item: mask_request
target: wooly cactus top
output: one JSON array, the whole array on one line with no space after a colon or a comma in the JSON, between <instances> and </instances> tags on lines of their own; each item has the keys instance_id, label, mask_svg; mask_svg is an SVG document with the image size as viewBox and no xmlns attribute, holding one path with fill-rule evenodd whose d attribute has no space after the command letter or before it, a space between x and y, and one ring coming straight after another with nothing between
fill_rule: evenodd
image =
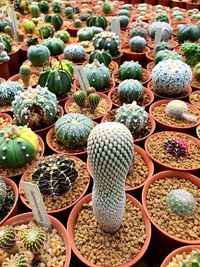
<instances>
[{"instance_id":1,"label":"wooly cactus top","mask_svg":"<svg viewBox=\"0 0 200 267\"><path fill-rule=\"evenodd\" d=\"M0 106L7 106L11 105L12 102L17 94L19 94L23 91L23 87L17 82L7 81L0 84Z\"/></svg>"}]
</instances>

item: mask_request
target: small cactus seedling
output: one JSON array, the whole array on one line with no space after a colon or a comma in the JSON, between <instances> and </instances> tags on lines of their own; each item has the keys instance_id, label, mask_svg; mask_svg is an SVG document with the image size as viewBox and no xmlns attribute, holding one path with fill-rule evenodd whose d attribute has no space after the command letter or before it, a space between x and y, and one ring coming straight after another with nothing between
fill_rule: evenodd
<instances>
[{"instance_id":1,"label":"small cactus seedling","mask_svg":"<svg viewBox=\"0 0 200 267\"><path fill-rule=\"evenodd\" d=\"M27 267L31 266L27 263L26 257L23 255L15 254L17 255L11 255L10 258L6 258L2 265L2 267Z\"/></svg>"},{"instance_id":2,"label":"small cactus seedling","mask_svg":"<svg viewBox=\"0 0 200 267\"><path fill-rule=\"evenodd\" d=\"M184 140L180 138L172 138L164 142L164 147L166 150L166 152L171 154L176 157L183 157L187 156L189 147L187 142Z\"/></svg>"},{"instance_id":3,"label":"small cactus seedling","mask_svg":"<svg viewBox=\"0 0 200 267\"><path fill-rule=\"evenodd\" d=\"M197 117L193 115L189 114L188 113L188 108L187 104L183 101L179 100L173 100L169 102L166 107L166 111L165 109L167 115L173 118L180 119L184 119L189 121L194 122L197 120Z\"/></svg>"},{"instance_id":4,"label":"small cactus seedling","mask_svg":"<svg viewBox=\"0 0 200 267\"><path fill-rule=\"evenodd\" d=\"M186 263L183 263L181 267L200 267L200 251L199 251L192 253L191 256Z\"/></svg>"},{"instance_id":5,"label":"small cactus seedling","mask_svg":"<svg viewBox=\"0 0 200 267\"><path fill-rule=\"evenodd\" d=\"M0 248L5 250L9 250L15 246L16 244L16 235L15 230L12 226L6 225L7 226L2 226L0 229Z\"/></svg>"},{"instance_id":6,"label":"small cactus seedling","mask_svg":"<svg viewBox=\"0 0 200 267\"><path fill-rule=\"evenodd\" d=\"M9 25L8 25L4 28L4 32L8 34L12 39L14 35L12 27Z\"/></svg>"},{"instance_id":7,"label":"small cactus seedling","mask_svg":"<svg viewBox=\"0 0 200 267\"><path fill-rule=\"evenodd\" d=\"M100 95L99 95L96 93L92 93L90 94L89 94L88 98L88 102L91 110L94 115L96 109L99 104L101 99Z\"/></svg>"},{"instance_id":8,"label":"small cactus seedling","mask_svg":"<svg viewBox=\"0 0 200 267\"><path fill-rule=\"evenodd\" d=\"M75 91L73 95L74 102L82 109L85 107L86 103L86 93L82 90L77 90L79 91Z\"/></svg>"},{"instance_id":9,"label":"small cactus seedling","mask_svg":"<svg viewBox=\"0 0 200 267\"><path fill-rule=\"evenodd\" d=\"M199 81L200 81L200 63L196 65L193 72L195 78Z\"/></svg>"},{"instance_id":10,"label":"small cactus seedling","mask_svg":"<svg viewBox=\"0 0 200 267\"><path fill-rule=\"evenodd\" d=\"M88 96L92 93L96 93L96 89L93 87L89 87L87 90L87 96Z\"/></svg>"},{"instance_id":11,"label":"small cactus seedling","mask_svg":"<svg viewBox=\"0 0 200 267\"><path fill-rule=\"evenodd\" d=\"M196 207L196 201L193 195L189 192L183 189L176 189L171 191L170 192L167 196L167 197L166 201L169 208L176 214L180 216L187 216L192 215Z\"/></svg>"},{"instance_id":12,"label":"small cactus seedling","mask_svg":"<svg viewBox=\"0 0 200 267\"><path fill-rule=\"evenodd\" d=\"M28 86L30 82L31 74L31 68L27 65L23 65L20 67L19 74L20 72L20 77L22 80L25 86Z\"/></svg>"},{"instance_id":13,"label":"small cactus seedling","mask_svg":"<svg viewBox=\"0 0 200 267\"><path fill-rule=\"evenodd\" d=\"M37 254L42 247L43 247L46 237L45 233L43 229L39 227L36 227L29 229L25 234L23 238L23 242L24 246L26 249L31 251L32 253Z\"/></svg>"},{"instance_id":14,"label":"small cactus seedling","mask_svg":"<svg viewBox=\"0 0 200 267\"><path fill-rule=\"evenodd\" d=\"M7 187L2 177L0 177L0 212L5 203L5 201L7 194Z\"/></svg>"}]
</instances>

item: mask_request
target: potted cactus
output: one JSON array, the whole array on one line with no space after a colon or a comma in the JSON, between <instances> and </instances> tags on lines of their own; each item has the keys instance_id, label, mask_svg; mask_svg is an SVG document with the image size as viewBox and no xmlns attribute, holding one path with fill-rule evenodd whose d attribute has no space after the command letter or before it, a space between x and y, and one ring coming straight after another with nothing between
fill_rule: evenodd
<instances>
[{"instance_id":1,"label":"potted cactus","mask_svg":"<svg viewBox=\"0 0 200 267\"><path fill-rule=\"evenodd\" d=\"M63 54L59 56L59 60L63 60L64 59L72 61L73 63L78 65L83 63L86 59L87 61L88 55L86 53L84 47L79 44L70 44L72 45L67 45L64 49Z\"/></svg>"},{"instance_id":2,"label":"potted cactus","mask_svg":"<svg viewBox=\"0 0 200 267\"><path fill-rule=\"evenodd\" d=\"M0 76L1 78L8 79L10 74L9 71L8 60L9 62L10 58L5 50L5 46L3 42L2 38L0 38L0 74L1 72Z\"/></svg>"},{"instance_id":3,"label":"potted cactus","mask_svg":"<svg viewBox=\"0 0 200 267\"><path fill-rule=\"evenodd\" d=\"M131 134L125 126L118 123L113 122L98 124L92 131L88 140L88 156L94 181L94 185L92 194L86 196L76 205L70 214L67 225L71 245L75 254L85 265L94 267L108 265L117 266L132 266L141 258L148 246L151 233L150 225L139 202L129 195L125 195L125 180L134 156L133 149L133 139ZM130 241L135 249L129 253L125 250L127 242L126 238L118 239L119 233L121 237L126 223L129 221L129 214L131 218L130 225L132 225L133 219L135 224L134 230L133 240ZM83 214L88 216L84 236L77 242L81 225L84 223ZM140 237L141 242L138 247L134 245L134 240L137 233ZM130 211L131 207L135 207L137 211L133 218ZM96 237L98 240L98 248L90 243L95 244ZM140 222L138 225L137 217L140 213ZM106 171L102 172L102 166L106 166ZM98 254L90 253L94 250L98 250ZM130 235L127 234L130 228L126 228L126 237ZM123 135L123 144L120 142ZM104 150L106 145L107 149L106 154ZM112 235L112 239L107 237ZM116 160L118 164L116 169ZM143 229L141 232L141 224ZM122 240L125 241L121 245Z\"/></svg>"}]
</instances>

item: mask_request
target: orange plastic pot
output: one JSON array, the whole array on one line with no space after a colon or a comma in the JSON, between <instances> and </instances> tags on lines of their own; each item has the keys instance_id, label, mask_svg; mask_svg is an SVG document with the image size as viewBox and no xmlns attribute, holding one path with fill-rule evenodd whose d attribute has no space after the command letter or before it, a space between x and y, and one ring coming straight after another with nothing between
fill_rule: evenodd
<instances>
[{"instance_id":1,"label":"orange plastic pot","mask_svg":"<svg viewBox=\"0 0 200 267\"><path fill-rule=\"evenodd\" d=\"M66 255L65 260L66 258L65 265L62 267L68 267L70 266L71 254L71 248L69 239L67 231L61 222L60 222L55 218L52 216L48 215L49 220L52 226L57 230L59 234L62 238L66 248ZM11 225L13 226L18 225L25 224L32 220L34 220L33 213L31 212L27 212L29 213L25 213L17 215L5 221L3 225Z\"/></svg>"},{"instance_id":2,"label":"orange plastic pot","mask_svg":"<svg viewBox=\"0 0 200 267\"><path fill-rule=\"evenodd\" d=\"M9 67L8 62L4 62L2 63L1 61L0 66L0 77L1 79L5 79L5 80L9 79L10 75Z\"/></svg>"},{"instance_id":3,"label":"orange plastic pot","mask_svg":"<svg viewBox=\"0 0 200 267\"><path fill-rule=\"evenodd\" d=\"M185 9L186 7L186 2L184 1L172 0L171 6L173 7L171 8L176 7L177 7Z\"/></svg>"},{"instance_id":4,"label":"orange plastic pot","mask_svg":"<svg viewBox=\"0 0 200 267\"><path fill-rule=\"evenodd\" d=\"M112 57L113 62L114 61L120 66L122 61L123 51L122 53L121 51L119 56Z\"/></svg>"},{"instance_id":5,"label":"orange plastic pot","mask_svg":"<svg viewBox=\"0 0 200 267\"><path fill-rule=\"evenodd\" d=\"M171 0L159 0L159 4L163 6L171 7Z\"/></svg>"},{"instance_id":6,"label":"orange plastic pot","mask_svg":"<svg viewBox=\"0 0 200 267\"><path fill-rule=\"evenodd\" d=\"M4 180L6 184L7 185L11 187L14 193L14 197L15 197L14 203L12 209L10 211L3 220L0 221L0 226L2 226L3 225L5 221L14 216L17 214L18 214L19 209L18 206L18 202L19 194L17 186L15 183L15 182L8 178L4 177Z\"/></svg>"},{"instance_id":7,"label":"orange plastic pot","mask_svg":"<svg viewBox=\"0 0 200 267\"><path fill-rule=\"evenodd\" d=\"M82 206L86 203L90 202L92 198L92 194L89 194L79 201L72 210L68 219L67 228L68 233L71 246L74 253L79 260L85 265L89 267L100 267L90 262L82 256L75 243L74 236L74 232L77 219L78 215L82 209ZM146 251L149 245L151 237L151 225L146 215L142 206L139 201L138 201L130 195L128 193L126 196L133 204L134 205L142 211L143 219L145 225L146 231L146 236L147 236L144 244L141 250L137 256L133 259L127 263L120 266L118 267L130 267L140 260Z\"/></svg>"},{"instance_id":8,"label":"orange plastic pot","mask_svg":"<svg viewBox=\"0 0 200 267\"><path fill-rule=\"evenodd\" d=\"M176 41L172 39L171 40L170 38L169 43L172 47L173 49L177 47L178 47L179 43ZM147 43L147 44L149 48L153 49L154 47L154 39L152 42L152 40Z\"/></svg>"},{"instance_id":9,"label":"orange plastic pot","mask_svg":"<svg viewBox=\"0 0 200 267\"><path fill-rule=\"evenodd\" d=\"M196 128L196 127L200 122L200 110L199 110L195 107L192 105L188 103L186 103L188 107L192 107L198 115L198 119L197 119L196 123L191 126L187 127L180 127L172 124L170 125L162 122L158 119L153 116L153 112L155 108L161 106L163 104L167 104L172 100L160 100L156 102L155 102L150 106L149 111L150 114L154 119L155 120L158 127L160 131L163 130L161 131L169 130L173 131L188 132L192 129Z\"/></svg>"},{"instance_id":10,"label":"orange plastic pot","mask_svg":"<svg viewBox=\"0 0 200 267\"><path fill-rule=\"evenodd\" d=\"M12 120L13 121L11 116L6 113L0 113L0 118L4 119L2 120L6 120L11 124L12 124Z\"/></svg>"}]
</instances>

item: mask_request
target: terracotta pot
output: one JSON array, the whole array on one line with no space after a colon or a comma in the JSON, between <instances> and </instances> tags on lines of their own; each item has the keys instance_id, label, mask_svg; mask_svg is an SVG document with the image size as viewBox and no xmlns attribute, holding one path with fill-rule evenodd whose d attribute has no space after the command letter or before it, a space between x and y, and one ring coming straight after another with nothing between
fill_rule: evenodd
<instances>
[{"instance_id":1,"label":"terracotta pot","mask_svg":"<svg viewBox=\"0 0 200 267\"><path fill-rule=\"evenodd\" d=\"M171 7L171 0L159 0L158 3L163 6Z\"/></svg>"},{"instance_id":2,"label":"terracotta pot","mask_svg":"<svg viewBox=\"0 0 200 267\"><path fill-rule=\"evenodd\" d=\"M200 170L200 166L195 168L185 169L187 168L178 168L172 167L163 163L162 163L156 159L152 156L148 149L149 141L150 143L151 138L157 137L159 135L164 134L169 132L174 133L174 137L176 134L177 133L174 131L161 131L163 132L158 132L153 134L146 139L144 146L145 146L145 150L150 158L152 159L156 167L160 170L164 170L169 169L174 171L196 173ZM180 132L176 132L178 133L183 135L195 143L199 148L200 150L200 140L197 139L192 136L185 133Z\"/></svg>"},{"instance_id":3,"label":"terracotta pot","mask_svg":"<svg viewBox=\"0 0 200 267\"><path fill-rule=\"evenodd\" d=\"M151 72L152 72L152 71L155 66L155 62L153 61L152 61L148 63L147 66L147 70Z\"/></svg>"},{"instance_id":4,"label":"terracotta pot","mask_svg":"<svg viewBox=\"0 0 200 267\"><path fill-rule=\"evenodd\" d=\"M147 202L146 200L148 191L151 186L155 181L169 177L175 177L179 179L183 179L183 178L190 181L194 184L199 188L200 188L200 179L192 174L179 171L167 170L169 171L164 171L156 174L152 176L149 180L147 180L143 188L142 195L142 203L146 214L151 222L157 230L165 236L166 240L169 239L174 242L179 243L179 247L181 242L181 244L199 244L200 242L200 240L184 240L171 235L162 229L155 223L147 207Z\"/></svg>"},{"instance_id":5,"label":"terracotta pot","mask_svg":"<svg viewBox=\"0 0 200 267\"><path fill-rule=\"evenodd\" d=\"M110 98L106 95L102 93L97 92L98 95L102 98L106 100L108 104L108 111L106 113L110 111L112 108L112 102ZM64 106L64 109L66 113L70 113L69 109L69 105L73 102L73 96L71 96L66 102ZM98 116L92 119L92 120L96 122L100 122L102 118L105 114L104 115Z\"/></svg>"},{"instance_id":6,"label":"terracotta pot","mask_svg":"<svg viewBox=\"0 0 200 267\"><path fill-rule=\"evenodd\" d=\"M18 49L14 52L12 52L8 54L10 58L9 62L8 60L9 71L11 76L15 75L15 74L19 73L20 63L20 54L19 56L20 47L18 47Z\"/></svg>"},{"instance_id":7,"label":"terracotta pot","mask_svg":"<svg viewBox=\"0 0 200 267\"><path fill-rule=\"evenodd\" d=\"M154 85L153 81L150 81L147 86L147 88L153 92L155 96L155 99L158 100L168 99L173 100L178 100L176 99L183 100L187 100L192 91L192 89L190 85L188 88L188 93L184 95L175 97L167 97L159 95L152 90L154 86Z\"/></svg>"},{"instance_id":8,"label":"terracotta pot","mask_svg":"<svg viewBox=\"0 0 200 267\"><path fill-rule=\"evenodd\" d=\"M200 81L195 79L193 75L193 79L191 85L191 86L194 92L195 89L196 90L200 90Z\"/></svg>"},{"instance_id":9,"label":"terracotta pot","mask_svg":"<svg viewBox=\"0 0 200 267\"><path fill-rule=\"evenodd\" d=\"M11 81L18 81L20 78L20 74L19 73L12 76L7 80ZM36 82L33 84L29 84L31 85L25 86L24 85L22 86L26 89L30 86L34 88L39 84ZM38 76L39 79L40 73L36 71L35 71L34 71L31 73L37 76Z\"/></svg>"},{"instance_id":10,"label":"terracotta pot","mask_svg":"<svg viewBox=\"0 0 200 267\"><path fill-rule=\"evenodd\" d=\"M192 9L196 9L200 10L200 3L192 3L190 2L192 1L188 0L186 2L186 8L187 10Z\"/></svg>"},{"instance_id":11,"label":"terracotta pot","mask_svg":"<svg viewBox=\"0 0 200 267\"><path fill-rule=\"evenodd\" d=\"M122 61L123 52L121 52L119 56L113 57L112 58L113 62L114 60L120 67L120 65Z\"/></svg>"},{"instance_id":12,"label":"terracotta pot","mask_svg":"<svg viewBox=\"0 0 200 267\"><path fill-rule=\"evenodd\" d=\"M28 50L24 48L23 47L23 42L20 47L20 54L21 62L23 62L27 60L27 52Z\"/></svg>"},{"instance_id":13,"label":"terracotta pot","mask_svg":"<svg viewBox=\"0 0 200 267\"><path fill-rule=\"evenodd\" d=\"M144 2L151 5L157 5L158 3L158 1L156 0L145 0Z\"/></svg>"},{"instance_id":14,"label":"terracotta pot","mask_svg":"<svg viewBox=\"0 0 200 267\"><path fill-rule=\"evenodd\" d=\"M179 46L179 43L176 41L172 39L171 40L170 38L169 43L172 47L173 49ZM147 44L149 48L154 49L154 40L152 40L147 43Z\"/></svg>"},{"instance_id":15,"label":"terracotta pot","mask_svg":"<svg viewBox=\"0 0 200 267\"><path fill-rule=\"evenodd\" d=\"M185 9L186 7L186 2L184 1L172 0L171 4L172 8L175 7L179 7Z\"/></svg>"},{"instance_id":16,"label":"terracotta pot","mask_svg":"<svg viewBox=\"0 0 200 267\"><path fill-rule=\"evenodd\" d=\"M6 81L5 79L1 78L0 79L0 84Z\"/></svg>"},{"instance_id":17,"label":"terracotta pot","mask_svg":"<svg viewBox=\"0 0 200 267\"><path fill-rule=\"evenodd\" d=\"M153 116L153 110L157 107L158 107L163 104L168 104L171 100L167 99L169 100L160 100L156 102L155 102L150 106L149 111L150 114L156 122L157 127L158 125L159 131L173 131L186 132L190 132L192 128L193 129L197 127L196 126L200 123L200 110L199 110L195 107L192 105L188 103L185 103L189 106L187 107L192 107L198 115L198 118L196 122L192 125L188 127L182 127L171 124L171 125L164 123L157 119Z\"/></svg>"},{"instance_id":18,"label":"terracotta pot","mask_svg":"<svg viewBox=\"0 0 200 267\"><path fill-rule=\"evenodd\" d=\"M86 203L90 202L92 198L92 194L89 194L79 201L72 210L69 217L67 225L67 229L72 249L77 258L85 265L89 267L98 267L97 265L93 264L83 257L80 252L76 246L74 239L74 231L78 215L78 214L81 210L83 205ZM148 248L151 236L151 226L143 209L142 205L134 198L131 195L127 194L127 198L137 207L141 210L143 215L143 219L146 229L146 235L147 237L143 246L141 250L137 256L133 259L127 263L120 266L118 267L128 267L132 266L143 256L147 249Z\"/></svg>"},{"instance_id":19,"label":"terracotta pot","mask_svg":"<svg viewBox=\"0 0 200 267\"><path fill-rule=\"evenodd\" d=\"M152 161L145 151L145 150L138 146L139 145L134 145L134 152L135 152L140 155L148 168L149 172L149 173L145 181L145 182L140 185L133 188L128 188L124 191L127 191L125 192L131 194L138 190L142 188L148 179L149 179L153 176L154 170L154 165ZM90 165L89 166L89 162L87 159L87 169L91 177L93 178L93 177Z\"/></svg>"},{"instance_id":20,"label":"terracotta pot","mask_svg":"<svg viewBox=\"0 0 200 267\"><path fill-rule=\"evenodd\" d=\"M200 245L192 245L188 246L184 246L177 249L171 252L165 259L161 265L161 267L167 267L168 265L173 259L176 255L185 253L188 254L193 250L200 250Z\"/></svg>"},{"instance_id":21,"label":"terracotta pot","mask_svg":"<svg viewBox=\"0 0 200 267\"><path fill-rule=\"evenodd\" d=\"M2 62L4 63L0 63L0 76L1 78L6 80L9 79L10 75L9 67L8 62Z\"/></svg>"},{"instance_id":22,"label":"terracotta pot","mask_svg":"<svg viewBox=\"0 0 200 267\"><path fill-rule=\"evenodd\" d=\"M3 120L7 119L10 124L12 124L12 120L13 121L11 116L6 113L0 113L0 118L4 119Z\"/></svg>"},{"instance_id":23,"label":"terracotta pot","mask_svg":"<svg viewBox=\"0 0 200 267\"><path fill-rule=\"evenodd\" d=\"M145 88L144 89L144 94L148 95L150 100L147 104L144 105L144 108L147 109L151 104L154 100L154 94L149 89ZM109 92L108 96L111 100L112 102L112 95L117 89L118 88L114 88ZM121 106L117 104L118 103L111 102L113 103L113 107L119 108Z\"/></svg>"},{"instance_id":24,"label":"terracotta pot","mask_svg":"<svg viewBox=\"0 0 200 267\"><path fill-rule=\"evenodd\" d=\"M86 193L88 189L90 182L90 180L89 180L83 192L76 201L75 201L71 204L63 208L54 210L55 211L49 211L48 214L53 216L57 218L57 217L59 218L66 217L67 214L76 203L83 198L83 197ZM25 180L28 174L39 162L39 161L33 164L25 171L20 180L19 187L19 192L20 198L25 207L27 207L30 211L31 209L31 208L29 204L27 202L25 198L22 194L22 186L21 182ZM64 154L68 157L75 160L82 162L83 161L78 158L70 155Z\"/></svg>"},{"instance_id":25,"label":"terracotta pot","mask_svg":"<svg viewBox=\"0 0 200 267\"><path fill-rule=\"evenodd\" d=\"M69 267L71 258L71 248L69 239L67 231L63 225L57 219L52 216L48 215L48 217L52 226L57 230L59 234L62 238L66 248L66 261L64 266L62 267ZM18 225L25 224L32 220L34 220L33 213L31 212L27 212L29 213L25 213L17 215L5 221L3 225L11 225L13 226Z\"/></svg>"},{"instance_id":26,"label":"terracotta pot","mask_svg":"<svg viewBox=\"0 0 200 267\"><path fill-rule=\"evenodd\" d=\"M4 180L6 184L7 185L11 187L14 193L15 198L13 206L9 213L8 213L4 219L0 221L0 226L2 226L5 221L14 216L18 213L19 209L18 206L18 202L19 194L17 186L15 183L15 182L8 178L4 177Z\"/></svg>"}]
</instances>

